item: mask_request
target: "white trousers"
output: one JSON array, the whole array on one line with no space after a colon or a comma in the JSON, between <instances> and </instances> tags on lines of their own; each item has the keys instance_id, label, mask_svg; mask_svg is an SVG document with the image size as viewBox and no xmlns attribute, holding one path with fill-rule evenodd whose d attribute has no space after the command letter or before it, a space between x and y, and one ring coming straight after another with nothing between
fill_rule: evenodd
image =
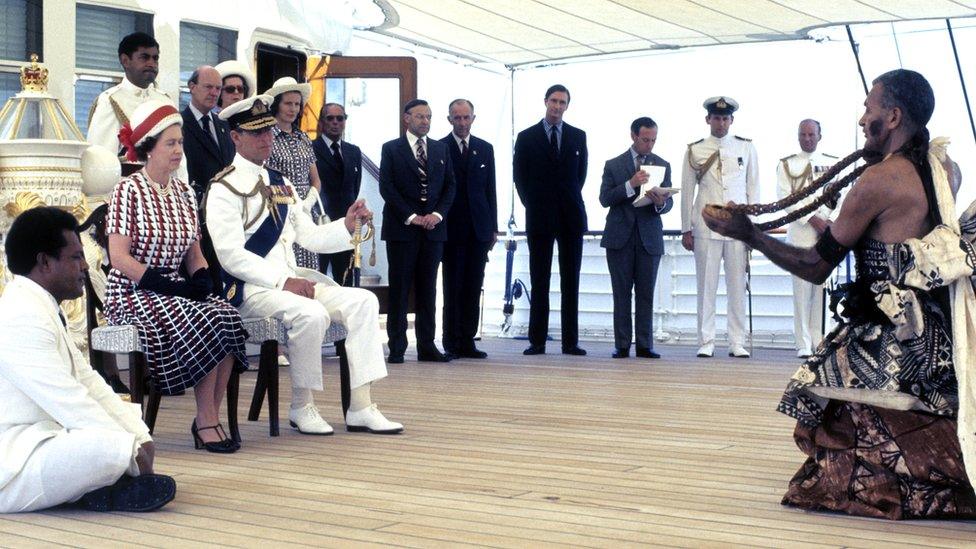
<instances>
[{"instance_id":1,"label":"white trousers","mask_svg":"<svg viewBox=\"0 0 976 549\"><path fill-rule=\"evenodd\" d=\"M353 389L386 376L387 372L378 318L379 305L375 294L365 289L334 286L317 283L315 287L315 298L311 299L281 290L260 291L246 297L239 309L243 318L275 317L283 322L288 334L287 355L291 364L292 388L323 390L321 346L328 327L333 320L342 324L347 329L346 349L349 363L350 385Z\"/></svg>"},{"instance_id":2,"label":"white trousers","mask_svg":"<svg viewBox=\"0 0 976 549\"><path fill-rule=\"evenodd\" d=\"M823 286L813 284L793 275L794 332L797 351L812 351L818 346L822 338L823 328Z\"/></svg>"},{"instance_id":3,"label":"white trousers","mask_svg":"<svg viewBox=\"0 0 976 549\"><path fill-rule=\"evenodd\" d=\"M699 345L714 344L715 334L715 313L720 269L724 263L727 297L727 322L729 347L745 346L745 327L746 245L739 241L702 238L696 238L694 242L694 252L696 267Z\"/></svg>"},{"instance_id":4,"label":"white trousers","mask_svg":"<svg viewBox=\"0 0 976 549\"><path fill-rule=\"evenodd\" d=\"M120 431L111 431L93 428L87 429L64 430L59 434L42 442L34 451L19 473L5 486L0 489L0 513L26 512L44 509L65 503L76 501L89 492L115 483L130 467L133 453L134 435Z\"/></svg>"}]
</instances>

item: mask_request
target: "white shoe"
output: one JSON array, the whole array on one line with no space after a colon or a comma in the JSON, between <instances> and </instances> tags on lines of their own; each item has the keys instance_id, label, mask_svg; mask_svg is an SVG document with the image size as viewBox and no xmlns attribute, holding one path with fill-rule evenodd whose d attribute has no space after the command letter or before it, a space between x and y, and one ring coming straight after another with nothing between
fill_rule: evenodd
<instances>
[{"instance_id":1,"label":"white shoe","mask_svg":"<svg viewBox=\"0 0 976 549\"><path fill-rule=\"evenodd\" d=\"M728 353L730 357L741 358L750 358L750 353L745 349L741 346L734 346L729 348L729 353Z\"/></svg>"},{"instance_id":2,"label":"white shoe","mask_svg":"<svg viewBox=\"0 0 976 549\"><path fill-rule=\"evenodd\" d=\"M701 346L698 350L696 356L703 358L712 358L714 351L714 345L710 343Z\"/></svg>"},{"instance_id":3,"label":"white shoe","mask_svg":"<svg viewBox=\"0 0 976 549\"><path fill-rule=\"evenodd\" d=\"M286 367L290 366L290 362L286 355L282 354L279 354L277 360L279 367Z\"/></svg>"},{"instance_id":4,"label":"white shoe","mask_svg":"<svg viewBox=\"0 0 976 549\"><path fill-rule=\"evenodd\" d=\"M378 409L375 403L371 405L363 409L356 411L347 411L345 420L347 431L354 432L369 432L375 434L396 434L403 431L403 425L399 423L388 421Z\"/></svg>"},{"instance_id":5,"label":"white shoe","mask_svg":"<svg viewBox=\"0 0 976 549\"><path fill-rule=\"evenodd\" d=\"M320 415L315 405L310 403L301 408L289 410L289 424L303 434L316 435L324 436L333 434L334 430Z\"/></svg>"}]
</instances>

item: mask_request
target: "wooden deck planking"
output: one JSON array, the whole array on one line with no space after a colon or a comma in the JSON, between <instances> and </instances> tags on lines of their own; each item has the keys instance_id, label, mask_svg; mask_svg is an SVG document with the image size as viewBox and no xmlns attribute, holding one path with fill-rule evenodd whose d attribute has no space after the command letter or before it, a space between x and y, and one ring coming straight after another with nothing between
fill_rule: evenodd
<instances>
[{"instance_id":1,"label":"wooden deck planking","mask_svg":"<svg viewBox=\"0 0 976 549\"><path fill-rule=\"evenodd\" d=\"M375 436L344 432L338 406L336 360L326 359L326 391L316 396L324 417L338 429L334 437L300 436L287 426L288 369L282 369L282 437L267 437L266 410L258 423L243 419L254 382L253 372L242 378L241 421L245 447L237 455L221 456L193 450L188 428L193 411L192 396L164 398L157 425L157 471L174 475L179 485L178 498L162 512L144 515L90 513L64 508L33 514L0 516L0 546L27 547L61 544L82 547L146 546L349 547L393 545L416 547L494 546L499 547L759 546L862 547L970 547L976 544L976 522L893 522L795 510L778 504L787 482L803 460L792 442L793 421L775 412L776 403L797 362L789 352L758 350L755 360L695 359L691 348L665 347L665 360L610 360L608 345L590 344L591 356L582 359L560 355L521 357L522 342L487 340L490 360L440 364L411 362L390 367L390 377L373 386L374 399L388 416L407 425L403 436Z\"/></svg>"}]
</instances>

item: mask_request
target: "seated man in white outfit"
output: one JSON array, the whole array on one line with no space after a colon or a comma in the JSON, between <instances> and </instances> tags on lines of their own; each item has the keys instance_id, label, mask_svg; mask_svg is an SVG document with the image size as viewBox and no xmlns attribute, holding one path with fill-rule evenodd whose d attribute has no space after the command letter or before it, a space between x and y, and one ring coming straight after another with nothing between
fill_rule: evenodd
<instances>
[{"instance_id":1,"label":"seated man in white outfit","mask_svg":"<svg viewBox=\"0 0 976 549\"><path fill-rule=\"evenodd\" d=\"M153 474L154 445L137 406L121 401L71 342L58 303L82 296L87 268L75 218L61 209L46 207L25 211L13 222L6 240L7 266L15 276L0 296L0 513L30 512L74 501L92 511L151 511L163 506L175 497L175 481L167 476Z\"/></svg>"},{"instance_id":2,"label":"seated man in white outfit","mask_svg":"<svg viewBox=\"0 0 976 549\"><path fill-rule=\"evenodd\" d=\"M245 318L276 317L284 323L288 333L288 357L291 363L292 399L289 415L290 424L303 434L330 435L334 429L322 418L314 403L312 390L323 390L321 344L331 321L341 322L347 329L346 347L349 364L350 401L345 417L347 430L386 434L401 433L403 425L387 420L370 400L370 383L387 375L378 318L378 302L372 291L343 287L318 272L297 269L292 246L295 242L314 253L333 253L349 249L355 222L372 215L360 199L347 210L346 218L317 226L303 208L295 188L280 173L263 167L272 150L272 128L277 122L267 109L273 99L265 94L242 100L222 110L219 116L229 124L237 153L231 165L215 176L204 200L205 219L223 274L223 293Z\"/></svg>"}]
</instances>

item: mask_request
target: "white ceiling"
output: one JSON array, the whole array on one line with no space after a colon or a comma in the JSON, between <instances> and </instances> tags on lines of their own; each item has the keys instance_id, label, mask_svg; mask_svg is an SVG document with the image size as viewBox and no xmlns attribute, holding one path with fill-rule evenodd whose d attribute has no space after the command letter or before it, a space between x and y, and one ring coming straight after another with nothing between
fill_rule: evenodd
<instances>
[{"instance_id":1,"label":"white ceiling","mask_svg":"<svg viewBox=\"0 0 976 549\"><path fill-rule=\"evenodd\" d=\"M853 23L880 22L976 16L976 0L560 0L374 0L386 14L386 23L370 30L481 62L495 62L511 66L603 54L749 42L804 39L812 28Z\"/></svg>"}]
</instances>

